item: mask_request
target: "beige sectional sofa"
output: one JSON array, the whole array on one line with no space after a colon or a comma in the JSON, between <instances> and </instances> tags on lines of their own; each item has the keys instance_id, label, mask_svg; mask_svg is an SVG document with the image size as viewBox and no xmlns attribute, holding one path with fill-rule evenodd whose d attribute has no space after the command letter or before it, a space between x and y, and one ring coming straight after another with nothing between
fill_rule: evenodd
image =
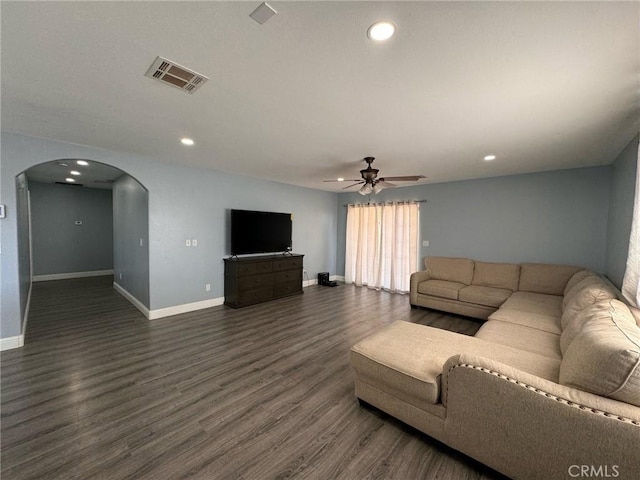
<instances>
[{"instance_id":1,"label":"beige sectional sofa","mask_svg":"<svg viewBox=\"0 0 640 480\"><path fill-rule=\"evenodd\" d=\"M512 478L551 479L584 477L585 472L619 478L640 478L640 314L620 300L618 289L596 273L574 266L534 264L515 265L478 262L468 259L427 257L426 270L412 275L410 303L487 319L474 337L407 322L398 321L353 346L349 355L355 375L356 397Z\"/></svg>"}]
</instances>

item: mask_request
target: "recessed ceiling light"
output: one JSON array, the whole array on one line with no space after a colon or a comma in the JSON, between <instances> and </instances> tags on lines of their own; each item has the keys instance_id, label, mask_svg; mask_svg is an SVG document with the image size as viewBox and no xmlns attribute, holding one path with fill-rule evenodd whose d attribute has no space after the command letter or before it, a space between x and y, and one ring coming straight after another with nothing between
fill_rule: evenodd
<instances>
[{"instance_id":1,"label":"recessed ceiling light","mask_svg":"<svg viewBox=\"0 0 640 480\"><path fill-rule=\"evenodd\" d=\"M194 141L191 139L186 137L181 139L181 143L185 145L190 146L194 145Z\"/></svg>"},{"instance_id":2,"label":"recessed ceiling light","mask_svg":"<svg viewBox=\"0 0 640 480\"><path fill-rule=\"evenodd\" d=\"M75 179L71 178L66 178L65 181L73 183L74 181L75 183Z\"/></svg>"},{"instance_id":3,"label":"recessed ceiling light","mask_svg":"<svg viewBox=\"0 0 640 480\"><path fill-rule=\"evenodd\" d=\"M88 164L88 162L84 160L78 160L75 162L79 165L83 166L87 166Z\"/></svg>"},{"instance_id":4,"label":"recessed ceiling light","mask_svg":"<svg viewBox=\"0 0 640 480\"><path fill-rule=\"evenodd\" d=\"M69 174L76 176L80 175L80 172L74 170L69 172L71 173Z\"/></svg>"},{"instance_id":5,"label":"recessed ceiling light","mask_svg":"<svg viewBox=\"0 0 640 480\"><path fill-rule=\"evenodd\" d=\"M340 177L338 178L337 179L338 182L343 182L344 180L344 178L342 177Z\"/></svg>"},{"instance_id":6,"label":"recessed ceiling light","mask_svg":"<svg viewBox=\"0 0 640 480\"><path fill-rule=\"evenodd\" d=\"M367 33L368 38L375 41L382 41L386 40L390 38L395 34L396 30L396 25L389 21L378 21L371 25L368 30Z\"/></svg>"},{"instance_id":7,"label":"recessed ceiling light","mask_svg":"<svg viewBox=\"0 0 640 480\"><path fill-rule=\"evenodd\" d=\"M484 157L484 160L487 161L495 160L496 158L496 156L494 155L488 155Z\"/></svg>"}]
</instances>

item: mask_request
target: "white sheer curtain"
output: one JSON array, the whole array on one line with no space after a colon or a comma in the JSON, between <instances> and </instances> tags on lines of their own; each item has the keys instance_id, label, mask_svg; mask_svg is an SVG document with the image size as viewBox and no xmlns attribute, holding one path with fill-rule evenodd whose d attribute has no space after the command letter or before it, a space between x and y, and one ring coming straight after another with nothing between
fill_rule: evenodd
<instances>
[{"instance_id":1,"label":"white sheer curtain","mask_svg":"<svg viewBox=\"0 0 640 480\"><path fill-rule=\"evenodd\" d=\"M399 202L395 203L360 205L348 205L347 218L345 265L345 282L394 292L405 293L410 289L410 274L418 270L419 204L415 202Z\"/></svg>"},{"instance_id":2,"label":"white sheer curtain","mask_svg":"<svg viewBox=\"0 0 640 480\"><path fill-rule=\"evenodd\" d=\"M635 195L631 231L626 268L622 286L622 292L624 296L629 302L635 306L640 306L640 284L639 280L640 276L640 149L639 149L637 162Z\"/></svg>"}]
</instances>

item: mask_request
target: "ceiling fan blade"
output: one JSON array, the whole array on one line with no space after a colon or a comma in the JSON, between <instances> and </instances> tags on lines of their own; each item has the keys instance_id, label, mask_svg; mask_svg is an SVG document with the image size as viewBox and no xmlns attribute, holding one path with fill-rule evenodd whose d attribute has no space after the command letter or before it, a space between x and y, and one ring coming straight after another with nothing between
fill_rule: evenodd
<instances>
[{"instance_id":1,"label":"ceiling fan blade","mask_svg":"<svg viewBox=\"0 0 640 480\"><path fill-rule=\"evenodd\" d=\"M347 189L355 186L358 185L365 183L364 181L360 181L360 182L355 183L342 188L343 189Z\"/></svg>"},{"instance_id":2,"label":"ceiling fan blade","mask_svg":"<svg viewBox=\"0 0 640 480\"><path fill-rule=\"evenodd\" d=\"M396 185L392 183L390 183L382 179L377 182L377 185L379 185L384 188L391 188L396 187Z\"/></svg>"},{"instance_id":3,"label":"ceiling fan blade","mask_svg":"<svg viewBox=\"0 0 640 480\"><path fill-rule=\"evenodd\" d=\"M404 176L388 177L380 178L380 181L416 181L420 179L426 178L428 178L422 175L417 175L415 176Z\"/></svg>"},{"instance_id":4,"label":"ceiling fan blade","mask_svg":"<svg viewBox=\"0 0 640 480\"><path fill-rule=\"evenodd\" d=\"M341 180L334 179L330 180L323 180L323 182L357 182L361 180L359 179L349 179Z\"/></svg>"}]
</instances>

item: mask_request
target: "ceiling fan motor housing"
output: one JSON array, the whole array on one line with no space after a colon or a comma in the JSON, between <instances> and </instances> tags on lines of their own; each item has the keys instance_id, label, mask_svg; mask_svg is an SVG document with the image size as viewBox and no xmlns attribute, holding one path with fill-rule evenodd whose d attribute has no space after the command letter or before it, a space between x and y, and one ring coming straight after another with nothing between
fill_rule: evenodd
<instances>
[{"instance_id":1,"label":"ceiling fan motor housing","mask_svg":"<svg viewBox=\"0 0 640 480\"><path fill-rule=\"evenodd\" d=\"M367 168L360 171L362 178L368 183L372 183L376 178L379 171L378 169L374 169L370 167Z\"/></svg>"},{"instance_id":2,"label":"ceiling fan motor housing","mask_svg":"<svg viewBox=\"0 0 640 480\"><path fill-rule=\"evenodd\" d=\"M367 168L360 170L361 175L365 182L372 184L376 178L379 171L379 169L375 169L371 167L371 163L376 159L373 157L365 157L363 160L368 164Z\"/></svg>"}]
</instances>

